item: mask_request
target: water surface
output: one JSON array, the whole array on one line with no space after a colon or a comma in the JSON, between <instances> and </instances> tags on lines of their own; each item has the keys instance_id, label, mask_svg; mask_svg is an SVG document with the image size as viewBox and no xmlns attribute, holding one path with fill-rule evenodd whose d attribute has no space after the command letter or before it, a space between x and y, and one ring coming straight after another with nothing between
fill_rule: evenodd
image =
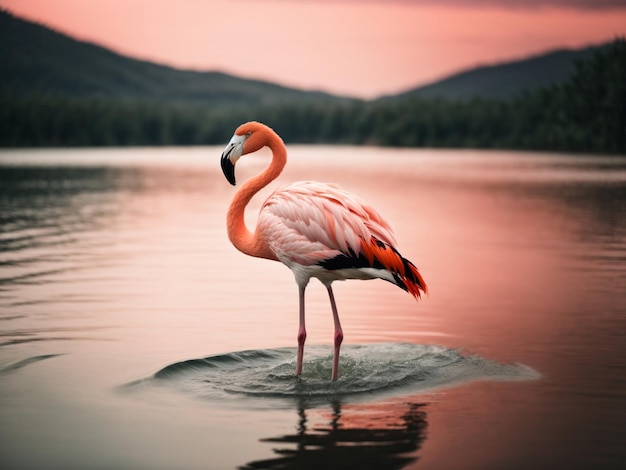
<instances>
[{"instance_id":1,"label":"water surface","mask_svg":"<svg viewBox=\"0 0 626 470\"><path fill-rule=\"evenodd\" d=\"M381 281L335 283L335 291L345 336L340 380L329 382L333 325L325 289L313 281L307 291L307 345L303 378L294 379L298 292L290 272L280 264L245 257L228 244L223 219L234 190L219 173L219 148L2 151L0 157L0 461L3 468L343 468L348 463L364 468L618 468L626 459L626 158L545 154L295 146L279 183L305 179L335 182L373 203L395 227L400 251L421 269L431 293L419 304L400 289ZM239 182L268 164L267 152L238 163ZM254 200L247 220L251 226L263 197Z\"/></svg>"}]
</instances>

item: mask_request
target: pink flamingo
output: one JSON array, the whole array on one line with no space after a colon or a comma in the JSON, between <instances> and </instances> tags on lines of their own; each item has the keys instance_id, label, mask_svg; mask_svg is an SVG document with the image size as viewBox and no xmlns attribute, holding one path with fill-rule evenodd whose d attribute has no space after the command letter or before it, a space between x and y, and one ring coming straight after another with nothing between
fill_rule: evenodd
<instances>
[{"instance_id":1,"label":"pink flamingo","mask_svg":"<svg viewBox=\"0 0 626 470\"><path fill-rule=\"evenodd\" d=\"M256 193L280 175L286 163L287 151L282 139L266 125L256 122L249 122L238 127L221 156L221 164L225 177L232 185L236 184L234 169L239 158L267 146L272 150L272 161L264 171L245 182L235 195L227 214L227 228L229 239L238 250L251 256L280 261L293 271L299 290L299 321L296 375L301 376L306 331L305 326L305 289L311 277L319 279L327 288L335 327L332 381L338 378L340 347L343 340L343 334L331 285L334 280L379 278L393 283L419 299L422 292L427 292L427 287L415 265L401 255L394 247L396 243L390 226L368 203L334 185L315 182L297 182L278 190L268 197L260 210L255 232L249 232L244 221L244 209Z\"/></svg>"}]
</instances>

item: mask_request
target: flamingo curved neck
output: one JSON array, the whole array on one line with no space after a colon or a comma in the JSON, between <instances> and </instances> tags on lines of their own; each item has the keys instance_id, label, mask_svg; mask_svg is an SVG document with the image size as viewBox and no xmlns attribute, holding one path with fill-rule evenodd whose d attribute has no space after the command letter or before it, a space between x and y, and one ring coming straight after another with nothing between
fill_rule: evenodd
<instances>
[{"instance_id":1,"label":"flamingo curved neck","mask_svg":"<svg viewBox=\"0 0 626 470\"><path fill-rule=\"evenodd\" d=\"M278 135L271 133L266 144L272 151L272 160L264 171L246 181L235 195L232 201L227 214L227 226L228 236L232 244L240 251L250 256L278 260L258 231L250 232L246 226L244 217L245 208L255 194L279 176L285 166L287 158L287 152L284 144Z\"/></svg>"}]
</instances>

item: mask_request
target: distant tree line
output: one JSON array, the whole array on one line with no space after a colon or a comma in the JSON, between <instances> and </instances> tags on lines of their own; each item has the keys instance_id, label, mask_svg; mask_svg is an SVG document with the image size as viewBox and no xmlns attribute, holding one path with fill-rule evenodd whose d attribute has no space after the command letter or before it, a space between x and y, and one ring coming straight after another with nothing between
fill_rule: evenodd
<instances>
[{"instance_id":1,"label":"distant tree line","mask_svg":"<svg viewBox=\"0 0 626 470\"><path fill-rule=\"evenodd\" d=\"M43 146L207 145L225 143L238 124L248 120L260 120L274 127L287 143L329 143L415 147L450 147L495 148L626 154L626 41L620 37L609 47L597 52L590 60L580 63L571 79L562 84L524 94L511 101L477 99L466 101L414 98L310 104L287 104L246 108L200 107L189 105L163 105L130 101L111 101L104 98L75 99L35 96L19 99L0 97L0 147Z\"/></svg>"}]
</instances>

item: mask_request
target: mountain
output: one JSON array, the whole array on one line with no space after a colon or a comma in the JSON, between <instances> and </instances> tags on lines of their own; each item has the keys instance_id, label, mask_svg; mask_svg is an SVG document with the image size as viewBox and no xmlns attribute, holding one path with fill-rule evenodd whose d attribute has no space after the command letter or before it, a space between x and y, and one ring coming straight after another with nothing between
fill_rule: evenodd
<instances>
[{"instance_id":1,"label":"mountain","mask_svg":"<svg viewBox=\"0 0 626 470\"><path fill-rule=\"evenodd\" d=\"M366 102L322 93L298 90L263 81L247 80L222 73L182 70L125 57L93 44L78 41L44 27L15 17L0 8L0 147L49 147L151 145L212 145L224 142L239 123L254 119L273 125L288 143L330 143L420 147L495 148L595 153L626 153L625 117L623 104L626 100L626 39L618 38L609 45L575 51L556 51L522 60L475 68L432 84L390 97ZM561 87L542 88L554 82L563 82ZM428 99L439 95L449 100ZM583 59L579 68L573 65Z\"/></svg>"},{"instance_id":2,"label":"mountain","mask_svg":"<svg viewBox=\"0 0 626 470\"><path fill-rule=\"evenodd\" d=\"M41 25L20 19L0 8L0 98L39 96L51 96L57 98L82 98L99 97L114 101L120 100L146 102L157 105L177 103L216 106L245 106L345 102L351 99L318 92L289 88L265 81L245 79L215 71L205 72L178 69L123 56L91 43L78 41ZM374 101L400 100L413 97L466 100L477 97L488 99L511 99L526 90L530 91L567 80L574 72L576 63L589 58L606 44L577 50L558 50L519 60L478 67L396 95L383 97Z\"/></svg>"},{"instance_id":3,"label":"mountain","mask_svg":"<svg viewBox=\"0 0 626 470\"><path fill-rule=\"evenodd\" d=\"M126 57L91 43L78 41L41 25L20 19L0 8L0 96L11 97L23 97L35 95L76 98L99 97L114 100L128 100L160 103L176 103L210 105L256 105L331 100L341 99L325 93L294 89L263 81L243 79L220 72L205 72L182 70Z\"/></svg>"},{"instance_id":4,"label":"mountain","mask_svg":"<svg viewBox=\"0 0 626 470\"><path fill-rule=\"evenodd\" d=\"M429 98L443 98L453 100L465 100L474 98L495 99L510 99L520 95L525 91L530 91L566 81L573 75L577 63L589 59L594 53L609 45L599 45L576 50L561 49L519 60L510 61L486 66L480 66L407 91L384 99L398 99L414 97Z\"/></svg>"}]
</instances>

